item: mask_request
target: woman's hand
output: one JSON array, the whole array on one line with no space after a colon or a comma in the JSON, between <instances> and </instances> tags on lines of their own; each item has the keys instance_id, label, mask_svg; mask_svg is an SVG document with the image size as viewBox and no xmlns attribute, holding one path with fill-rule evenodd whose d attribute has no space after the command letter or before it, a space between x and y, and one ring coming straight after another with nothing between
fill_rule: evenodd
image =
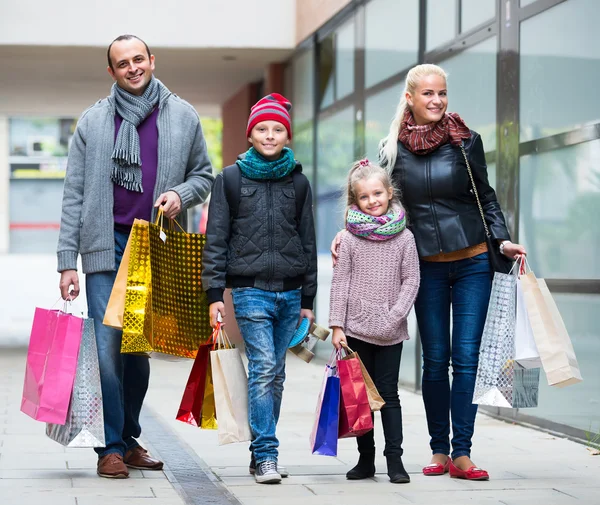
<instances>
[{"instance_id":1,"label":"woman's hand","mask_svg":"<svg viewBox=\"0 0 600 505\"><path fill-rule=\"evenodd\" d=\"M335 266L337 262L339 251L339 247L343 233L347 230L341 230L341 231L337 233L332 242L331 245L330 251L332 256L332 262L333 266Z\"/></svg>"},{"instance_id":2,"label":"woman's hand","mask_svg":"<svg viewBox=\"0 0 600 505\"><path fill-rule=\"evenodd\" d=\"M503 253L504 255L513 260L518 261L521 257L527 255L526 249L522 245L513 243L509 241L504 242Z\"/></svg>"},{"instance_id":3,"label":"woman's hand","mask_svg":"<svg viewBox=\"0 0 600 505\"><path fill-rule=\"evenodd\" d=\"M340 350L342 346L342 342L347 345L347 342L346 337L344 333L340 327L335 327L334 329L333 327L332 339L332 343L334 347L338 350Z\"/></svg>"}]
</instances>

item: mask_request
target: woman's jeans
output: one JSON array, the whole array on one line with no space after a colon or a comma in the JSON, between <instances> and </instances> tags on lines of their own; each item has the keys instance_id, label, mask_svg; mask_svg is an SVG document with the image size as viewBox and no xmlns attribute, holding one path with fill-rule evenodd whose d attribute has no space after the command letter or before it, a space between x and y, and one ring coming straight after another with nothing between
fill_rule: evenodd
<instances>
[{"instance_id":1,"label":"woman's jeans","mask_svg":"<svg viewBox=\"0 0 600 505\"><path fill-rule=\"evenodd\" d=\"M279 441L276 437L276 426L279 419L285 375L285 359L287 350L299 321L301 306L301 289L283 292L271 292L253 288L233 288L232 296L236 319L245 344L246 354L248 361L248 396L249 422L253 437L250 448L258 464L268 460L277 461Z\"/></svg>"},{"instance_id":2,"label":"woman's jeans","mask_svg":"<svg viewBox=\"0 0 600 505\"><path fill-rule=\"evenodd\" d=\"M472 402L479 355L479 349L491 291L491 277L487 252L474 257L451 262L420 262L421 280L419 292L415 305L423 352L423 367L422 390L433 454L450 454L450 412L452 421L452 458L470 456L477 406ZM451 360L453 377L451 389L448 372ZM452 330L449 324L452 307Z\"/></svg>"},{"instance_id":3,"label":"woman's jeans","mask_svg":"<svg viewBox=\"0 0 600 505\"><path fill-rule=\"evenodd\" d=\"M381 410L381 416L384 433L385 443L384 455L387 457L402 456L403 452L402 445L403 440L402 413L398 392L399 370L403 345L402 342L389 346L382 346L369 343L347 336L348 346L354 351L358 353L363 363L385 403ZM360 454L370 456L375 454L374 429L357 438L358 449Z\"/></svg>"},{"instance_id":4,"label":"woman's jeans","mask_svg":"<svg viewBox=\"0 0 600 505\"><path fill-rule=\"evenodd\" d=\"M128 238L129 234L115 230L115 252L116 270L96 273L86 275L86 292L88 307L88 317L93 318L97 344L103 401L105 438L106 447L95 449L100 457L112 453L116 453L124 456L125 452L138 445L136 440L141 434L139 419L141 409L148 386L150 371L149 359L144 356L121 354L122 331L106 326L102 324L107 305Z\"/></svg>"}]
</instances>

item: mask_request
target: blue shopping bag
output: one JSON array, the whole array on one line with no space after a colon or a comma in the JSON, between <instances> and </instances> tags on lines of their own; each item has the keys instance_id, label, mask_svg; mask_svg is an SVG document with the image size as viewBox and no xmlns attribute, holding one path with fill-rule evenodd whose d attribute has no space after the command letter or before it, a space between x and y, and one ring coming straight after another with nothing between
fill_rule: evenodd
<instances>
[{"instance_id":1,"label":"blue shopping bag","mask_svg":"<svg viewBox=\"0 0 600 505\"><path fill-rule=\"evenodd\" d=\"M330 360L327 365L323 384L317 405L316 414L312 432L310 437L311 447L312 454L328 456L337 456L340 398L340 381L337 370L337 353L335 350Z\"/></svg>"}]
</instances>

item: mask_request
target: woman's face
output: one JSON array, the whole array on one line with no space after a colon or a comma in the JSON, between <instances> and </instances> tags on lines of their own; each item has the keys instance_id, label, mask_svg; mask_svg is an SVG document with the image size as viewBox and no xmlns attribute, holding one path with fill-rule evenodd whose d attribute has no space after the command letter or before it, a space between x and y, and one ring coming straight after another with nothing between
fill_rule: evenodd
<instances>
[{"instance_id":1,"label":"woman's face","mask_svg":"<svg viewBox=\"0 0 600 505\"><path fill-rule=\"evenodd\" d=\"M434 122L440 121L446 112L448 103L446 84L445 78L432 74L421 79L416 88L414 94L406 93L406 98L412 112L415 122L419 125L423 125Z\"/></svg>"}]
</instances>

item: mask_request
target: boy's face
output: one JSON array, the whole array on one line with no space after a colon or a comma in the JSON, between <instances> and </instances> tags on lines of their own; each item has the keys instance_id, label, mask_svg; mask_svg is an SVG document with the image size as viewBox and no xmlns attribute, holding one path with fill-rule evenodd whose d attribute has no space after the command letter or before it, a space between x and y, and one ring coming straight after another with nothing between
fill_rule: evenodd
<instances>
[{"instance_id":1,"label":"boy's face","mask_svg":"<svg viewBox=\"0 0 600 505\"><path fill-rule=\"evenodd\" d=\"M248 140L257 151L265 158L272 161L279 158L284 147L290 143L287 130L283 124L272 120L268 120L256 124L251 131L250 136Z\"/></svg>"}]
</instances>

